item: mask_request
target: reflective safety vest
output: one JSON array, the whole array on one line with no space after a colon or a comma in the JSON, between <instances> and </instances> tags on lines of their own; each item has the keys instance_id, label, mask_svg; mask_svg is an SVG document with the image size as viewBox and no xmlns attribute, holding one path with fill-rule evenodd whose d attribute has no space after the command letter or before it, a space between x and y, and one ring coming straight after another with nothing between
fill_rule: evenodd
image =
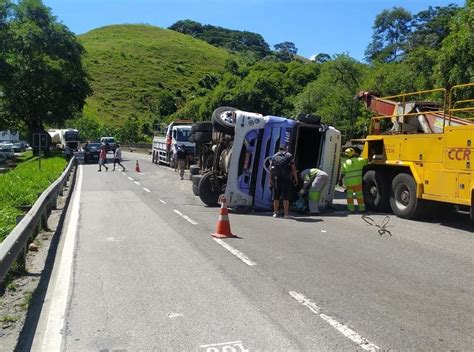
<instances>
[{"instance_id":1,"label":"reflective safety vest","mask_svg":"<svg viewBox=\"0 0 474 352\"><path fill-rule=\"evenodd\" d=\"M307 169L303 171L303 180L304 182L308 182L312 181L321 170L320 170L316 168L311 168L313 169Z\"/></svg>"},{"instance_id":2,"label":"reflective safety vest","mask_svg":"<svg viewBox=\"0 0 474 352\"><path fill-rule=\"evenodd\" d=\"M366 159L359 157L354 157L346 160L342 165L342 174L344 177L345 185L349 186L362 185L362 171L364 166L368 164L368 162Z\"/></svg>"}]
</instances>

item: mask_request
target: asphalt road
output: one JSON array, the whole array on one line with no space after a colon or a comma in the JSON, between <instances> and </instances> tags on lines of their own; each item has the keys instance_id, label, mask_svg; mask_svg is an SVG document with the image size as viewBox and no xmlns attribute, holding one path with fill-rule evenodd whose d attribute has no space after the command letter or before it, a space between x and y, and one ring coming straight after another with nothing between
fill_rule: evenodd
<instances>
[{"instance_id":1,"label":"asphalt road","mask_svg":"<svg viewBox=\"0 0 474 352\"><path fill-rule=\"evenodd\" d=\"M239 237L218 242L212 238L219 212L217 208L207 208L192 193L190 180L181 181L173 169L152 164L150 156L124 152L126 172L97 172L97 165L82 165L44 306L33 344L32 350L92 351L183 350L211 351L278 350L473 350L473 224L464 216L453 216L434 222L407 221L390 216L386 229L390 231L381 235L358 215L348 215L342 210L320 217L272 218L270 213L230 214L232 232ZM380 225L387 215L369 214L374 223ZM137 159L142 172L134 172Z\"/></svg>"}]
</instances>

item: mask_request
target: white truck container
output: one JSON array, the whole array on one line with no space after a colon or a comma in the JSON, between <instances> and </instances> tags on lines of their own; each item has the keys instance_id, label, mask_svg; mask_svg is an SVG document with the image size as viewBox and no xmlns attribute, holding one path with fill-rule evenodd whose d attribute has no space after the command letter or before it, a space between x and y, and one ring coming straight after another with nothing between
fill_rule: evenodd
<instances>
[{"instance_id":1,"label":"white truck container","mask_svg":"<svg viewBox=\"0 0 474 352\"><path fill-rule=\"evenodd\" d=\"M191 134L192 120L176 120L167 126L163 126L155 135L152 144L152 162L154 163L168 165L171 167L175 167L176 162L175 158L179 146L184 145L188 154L188 160L190 163L194 160L195 150L195 143L189 142L189 138Z\"/></svg>"}]
</instances>

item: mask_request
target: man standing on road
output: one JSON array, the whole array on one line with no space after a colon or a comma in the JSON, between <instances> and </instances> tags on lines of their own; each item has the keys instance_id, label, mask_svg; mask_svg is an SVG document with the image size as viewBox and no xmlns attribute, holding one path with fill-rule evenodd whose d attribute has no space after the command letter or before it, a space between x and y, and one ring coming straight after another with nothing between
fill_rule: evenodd
<instances>
[{"instance_id":1,"label":"man standing on road","mask_svg":"<svg viewBox=\"0 0 474 352\"><path fill-rule=\"evenodd\" d=\"M346 148L345 153L348 159L343 162L342 167L341 177L339 181L339 185L342 186L342 179L343 177L346 188L347 208L349 212L355 212L354 199L354 193L358 203L358 209L361 213L365 211L365 207L362 186L362 174L363 168L368 162L365 158L357 157L353 148Z\"/></svg>"},{"instance_id":2,"label":"man standing on road","mask_svg":"<svg viewBox=\"0 0 474 352\"><path fill-rule=\"evenodd\" d=\"M106 170L106 172L108 171L108 167L104 164L106 164L107 150L105 144L102 144L100 148L99 159L99 167L98 172L102 172L101 167L104 166Z\"/></svg>"},{"instance_id":3,"label":"man standing on road","mask_svg":"<svg viewBox=\"0 0 474 352\"><path fill-rule=\"evenodd\" d=\"M292 197L293 189L292 180L294 185L298 185L298 177L293 156L287 152L287 149L285 145L280 145L279 150L272 158L270 169L270 187L272 188L273 198L273 208L274 210L273 217L277 218L279 215L280 200L283 200L284 216L286 218L290 218L289 213L289 208L290 200Z\"/></svg>"},{"instance_id":4,"label":"man standing on road","mask_svg":"<svg viewBox=\"0 0 474 352\"><path fill-rule=\"evenodd\" d=\"M120 165L125 173L126 169L125 168L121 163L121 149L119 144L117 144L116 147L114 154L114 158L113 171L115 171L115 168L116 164Z\"/></svg>"},{"instance_id":5,"label":"man standing on road","mask_svg":"<svg viewBox=\"0 0 474 352\"><path fill-rule=\"evenodd\" d=\"M178 148L177 155L177 164L179 171L180 179L183 180L184 173L186 165L187 158L187 154L186 149L184 144Z\"/></svg>"},{"instance_id":6,"label":"man standing on road","mask_svg":"<svg viewBox=\"0 0 474 352\"><path fill-rule=\"evenodd\" d=\"M319 206L318 204L320 200L322 191L329 181L329 177L327 173L319 169L315 168L306 169L301 172L300 176L303 181L303 187L299 193L301 197L305 197L307 195L308 199L309 213L319 215L320 213Z\"/></svg>"}]
</instances>

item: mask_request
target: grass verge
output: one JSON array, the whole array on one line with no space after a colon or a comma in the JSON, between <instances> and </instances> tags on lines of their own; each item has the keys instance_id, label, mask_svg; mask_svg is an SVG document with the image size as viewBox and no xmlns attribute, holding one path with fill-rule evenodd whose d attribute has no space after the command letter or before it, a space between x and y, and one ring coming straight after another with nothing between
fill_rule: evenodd
<instances>
[{"instance_id":1,"label":"grass verge","mask_svg":"<svg viewBox=\"0 0 474 352\"><path fill-rule=\"evenodd\" d=\"M63 156L54 154L48 157L37 158L32 156L31 151L18 158L18 164L16 168L4 174L0 174L0 243L12 231L16 224L16 218L25 212L25 207L31 207L35 202L40 194L52 183L56 180L63 171L67 163Z\"/></svg>"}]
</instances>

